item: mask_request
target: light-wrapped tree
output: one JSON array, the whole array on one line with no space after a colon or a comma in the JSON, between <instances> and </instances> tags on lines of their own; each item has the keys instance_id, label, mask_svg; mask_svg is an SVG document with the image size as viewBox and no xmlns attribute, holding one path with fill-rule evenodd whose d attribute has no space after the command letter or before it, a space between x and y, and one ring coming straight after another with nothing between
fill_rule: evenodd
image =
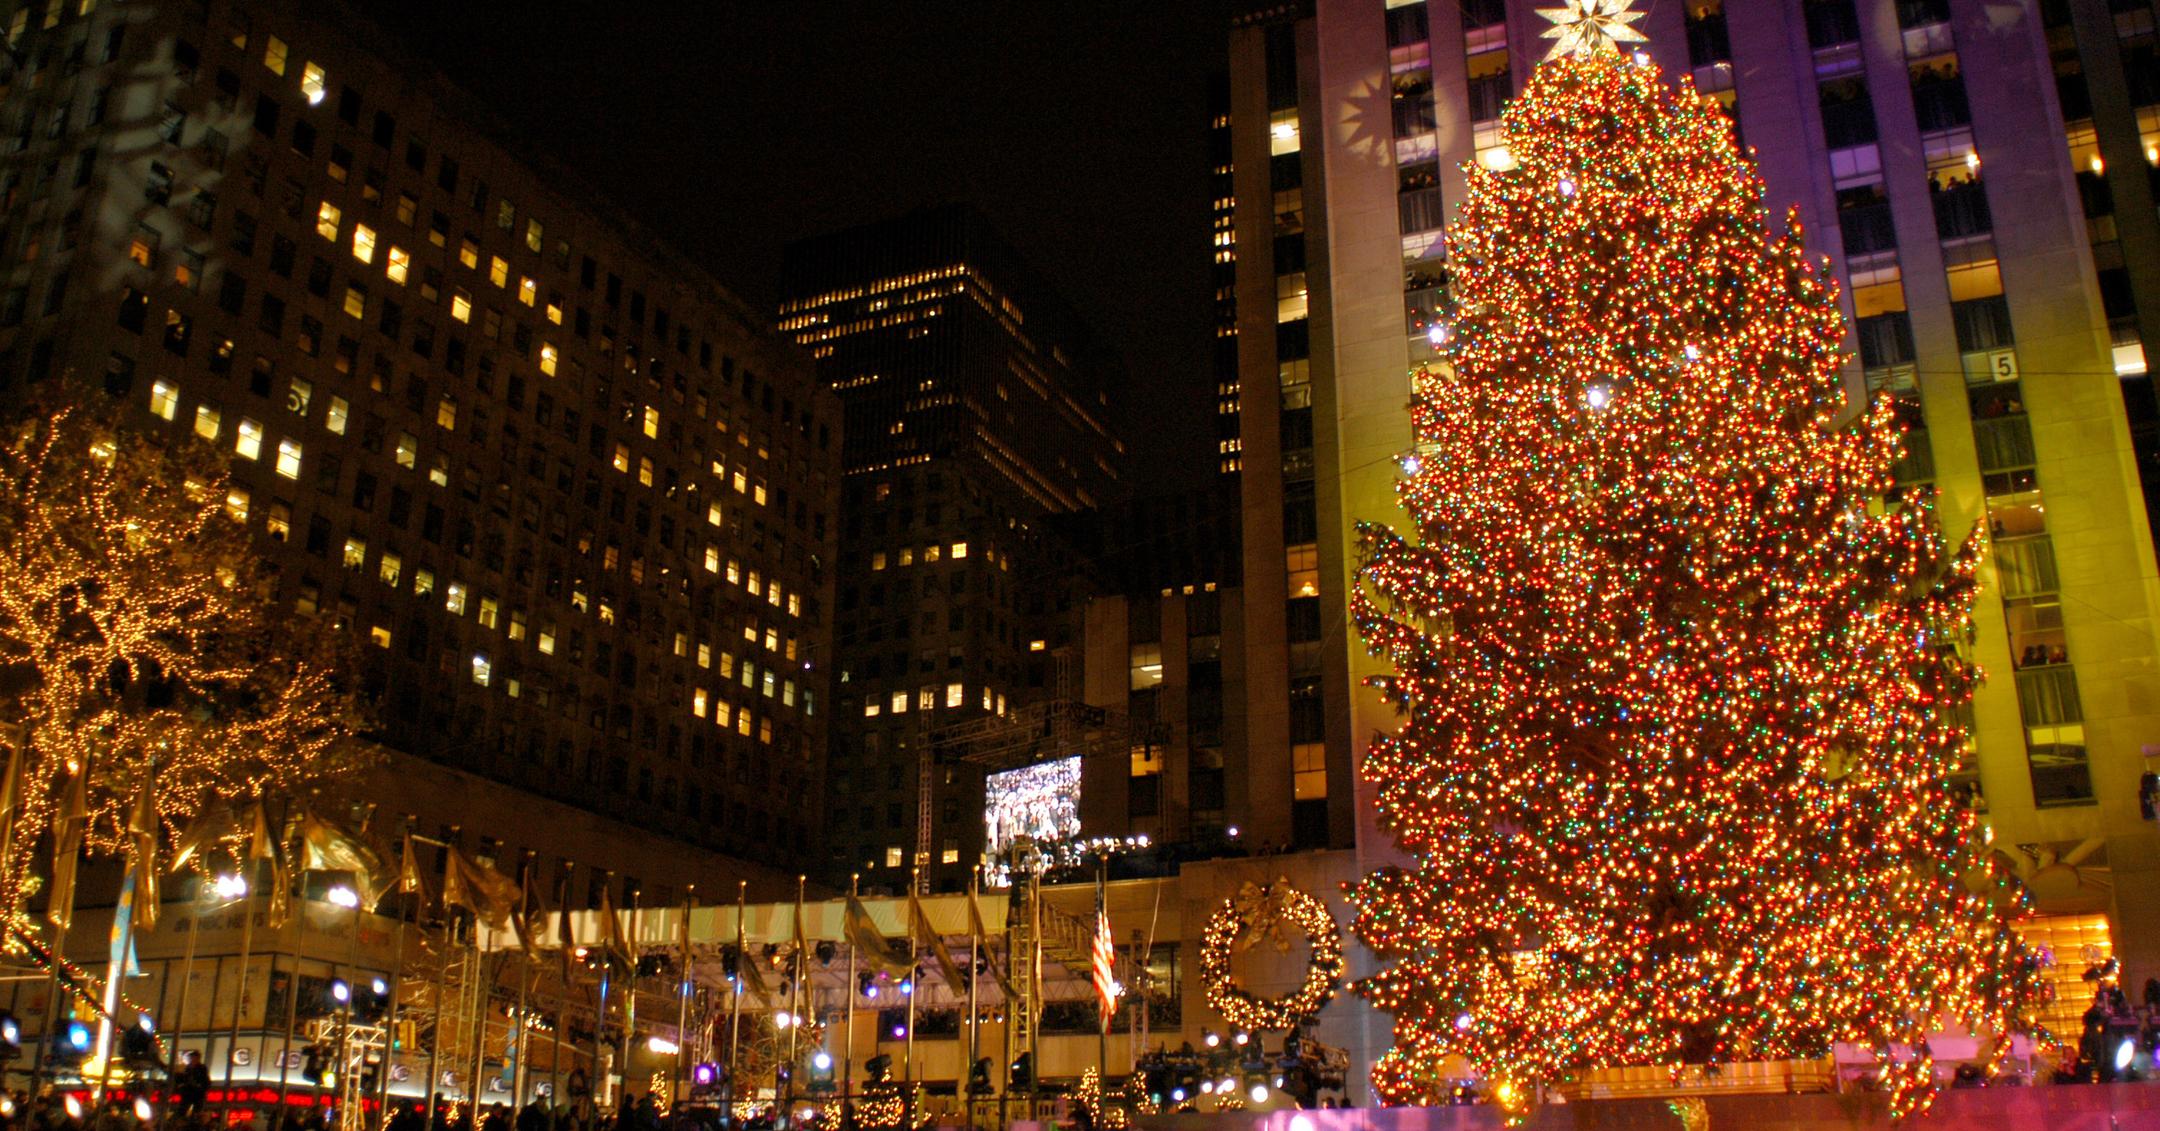
<instances>
[{"instance_id":1,"label":"light-wrapped tree","mask_svg":"<svg viewBox=\"0 0 2160 1131\"><path fill-rule=\"evenodd\" d=\"M56 834L92 853L155 854L158 825L178 828L210 804L305 798L365 763L361 707L347 679L340 640L326 622L282 615L270 605L272 578L229 509L227 475L215 452L191 441L178 443L128 426L119 405L94 392L17 417L0 436L0 716L20 729L8 741L20 750L5 860L0 862L0 927L21 925L41 839Z\"/></svg>"},{"instance_id":2,"label":"light-wrapped tree","mask_svg":"<svg viewBox=\"0 0 2160 1131\"><path fill-rule=\"evenodd\" d=\"M1928 496L1896 492L1888 472L1901 443L1887 405L1853 412L1841 377L1843 324L1833 285L1803 253L1796 217L1772 236L1756 172L1719 108L1670 87L1649 61L1591 49L1543 63L1504 115L1509 168L1476 170L1449 239L1452 306L1436 334L1443 357L1416 374L1412 416L1418 446L1398 490L1415 532L1368 526L1354 614L1370 646L1393 662L1380 688L1406 721L1366 762L1384 826L1413 864L1371 873L1354 889L1358 935L1390 964L1360 989L1394 1017L1396 1046L1374 1073L1382 1094L1403 1102L1434 1098L1444 1060L1465 1057L1518 1113L1537 1087L1595 1067L1823 1056L1837 1040L1889 1051L1952 1021L1999 1040L2026 1022L2038 982L2011 922L2017 896L1963 885L1984 856L1975 819L1945 788L1967 738L1958 717L1978 676L1953 647L1967 630L1978 545L1946 551ZM1930 1070L1925 1052L1884 1061L1898 1112L1926 1105Z\"/></svg>"}]
</instances>

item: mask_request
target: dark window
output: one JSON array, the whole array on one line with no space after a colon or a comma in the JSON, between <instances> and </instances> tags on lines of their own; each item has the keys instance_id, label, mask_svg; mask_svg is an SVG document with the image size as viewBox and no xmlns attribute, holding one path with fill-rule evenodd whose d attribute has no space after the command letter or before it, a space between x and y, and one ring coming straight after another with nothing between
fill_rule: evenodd
<instances>
[{"instance_id":1,"label":"dark window","mask_svg":"<svg viewBox=\"0 0 2160 1131\"><path fill-rule=\"evenodd\" d=\"M275 101L265 95L258 96L253 119L254 130L266 137L274 137L277 130L279 115L279 108Z\"/></svg>"},{"instance_id":2,"label":"dark window","mask_svg":"<svg viewBox=\"0 0 2160 1131\"><path fill-rule=\"evenodd\" d=\"M2013 345L2014 339L2007 304L2002 295L1953 303L1952 312L1960 351L1967 352L1996 349Z\"/></svg>"},{"instance_id":3,"label":"dark window","mask_svg":"<svg viewBox=\"0 0 2160 1131\"><path fill-rule=\"evenodd\" d=\"M1859 19L1852 0L1802 0L1810 47L1819 50L1855 42L1859 39Z\"/></svg>"},{"instance_id":4,"label":"dark window","mask_svg":"<svg viewBox=\"0 0 2160 1131\"><path fill-rule=\"evenodd\" d=\"M1425 4L1419 3L1388 10L1386 14L1387 38L1390 47L1398 47L1423 42L1428 38L1428 22Z\"/></svg>"},{"instance_id":5,"label":"dark window","mask_svg":"<svg viewBox=\"0 0 2160 1131\"><path fill-rule=\"evenodd\" d=\"M1859 257L1878 252L1896 250L1896 236L1888 201L1880 185L1873 184L1840 191L1837 196L1838 216L1844 251L1848 257Z\"/></svg>"},{"instance_id":6,"label":"dark window","mask_svg":"<svg viewBox=\"0 0 2160 1131\"><path fill-rule=\"evenodd\" d=\"M1685 24L1691 66L1699 68L1730 60L1731 52L1727 23L1722 0L1699 1L1688 6Z\"/></svg>"},{"instance_id":7,"label":"dark window","mask_svg":"<svg viewBox=\"0 0 2160 1131\"><path fill-rule=\"evenodd\" d=\"M1968 180L1945 187L1935 188L1931 193L1938 234L1944 241L1987 233L1992 230L1991 213L1983 185L1976 180Z\"/></svg>"},{"instance_id":8,"label":"dark window","mask_svg":"<svg viewBox=\"0 0 2160 1131\"><path fill-rule=\"evenodd\" d=\"M1964 82L1954 63L1940 63L1917 69L1913 72L1911 84L1916 120L1922 132L1933 132L1957 128L1971 123L1971 113Z\"/></svg>"},{"instance_id":9,"label":"dark window","mask_svg":"<svg viewBox=\"0 0 2160 1131\"><path fill-rule=\"evenodd\" d=\"M1864 80L1855 77L1822 84L1819 95L1824 134L1829 148L1835 150L1874 142L1878 135L1869 92Z\"/></svg>"},{"instance_id":10,"label":"dark window","mask_svg":"<svg viewBox=\"0 0 2160 1131\"><path fill-rule=\"evenodd\" d=\"M1898 311L1857 319L1855 325L1863 367L1871 369L1900 365L1912 361L1915 353L1909 319L1905 312Z\"/></svg>"}]
</instances>

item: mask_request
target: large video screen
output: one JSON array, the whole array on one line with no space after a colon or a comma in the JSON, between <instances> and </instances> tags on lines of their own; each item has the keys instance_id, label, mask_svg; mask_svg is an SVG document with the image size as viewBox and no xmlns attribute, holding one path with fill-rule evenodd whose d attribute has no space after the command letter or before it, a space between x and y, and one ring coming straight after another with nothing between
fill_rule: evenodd
<instances>
[{"instance_id":1,"label":"large video screen","mask_svg":"<svg viewBox=\"0 0 2160 1131\"><path fill-rule=\"evenodd\" d=\"M989 775L986 781L986 816L987 850L994 855L1002 853L1020 837L1030 837L1039 842L1059 840L1078 836L1081 827L1079 809L1081 778L1081 760L1077 755Z\"/></svg>"}]
</instances>

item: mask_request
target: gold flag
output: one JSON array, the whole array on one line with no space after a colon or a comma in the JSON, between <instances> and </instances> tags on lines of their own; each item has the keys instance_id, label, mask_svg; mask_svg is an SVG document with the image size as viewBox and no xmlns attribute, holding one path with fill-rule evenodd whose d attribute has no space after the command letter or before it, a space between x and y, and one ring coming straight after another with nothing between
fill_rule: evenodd
<instances>
[{"instance_id":1,"label":"gold flag","mask_svg":"<svg viewBox=\"0 0 2160 1131\"><path fill-rule=\"evenodd\" d=\"M570 875L566 873L561 890L561 897L558 902L557 930L560 947L561 974L565 990L574 985L573 963L578 948L575 938L575 929L571 914Z\"/></svg>"},{"instance_id":2,"label":"gold flag","mask_svg":"<svg viewBox=\"0 0 2160 1131\"><path fill-rule=\"evenodd\" d=\"M167 872L177 872L199 855L206 854L213 843L235 830L238 816L229 804L219 802L206 807L182 832L176 841L172 856L166 867Z\"/></svg>"},{"instance_id":3,"label":"gold flag","mask_svg":"<svg viewBox=\"0 0 2160 1131\"><path fill-rule=\"evenodd\" d=\"M760 1001L769 1001L772 996L764 977L758 961L751 952L746 942L738 958L737 967L744 991L756 995Z\"/></svg>"},{"instance_id":4,"label":"gold flag","mask_svg":"<svg viewBox=\"0 0 2160 1131\"><path fill-rule=\"evenodd\" d=\"M88 818L87 786L91 768L87 760L71 780L55 827L52 883L48 899L47 918L62 933L71 925L74 908L76 880Z\"/></svg>"},{"instance_id":5,"label":"gold flag","mask_svg":"<svg viewBox=\"0 0 2160 1131\"><path fill-rule=\"evenodd\" d=\"M963 991L966 983L957 963L941 936L930 924L925 911L915 893L911 891L909 896L911 927L911 933L914 941L928 945L944 977L948 988L955 991Z\"/></svg>"},{"instance_id":6,"label":"gold flag","mask_svg":"<svg viewBox=\"0 0 2160 1131\"><path fill-rule=\"evenodd\" d=\"M444 894L445 904L465 907L493 929L500 930L506 927L520 900L519 886L492 867L474 862L454 847L450 847ZM449 878L452 874L456 877L455 885Z\"/></svg>"},{"instance_id":7,"label":"gold flag","mask_svg":"<svg viewBox=\"0 0 2160 1131\"><path fill-rule=\"evenodd\" d=\"M904 947L895 946L878 931L866 908L857 897L850 895L847 902L844 923L844 933L860 958L870 969L896 976L906 976L912 971L913 957Z\"/></svg>"},{"instance_id":8,"label":"gold flag","mask_svg":"<svg viewBox=\"0 0 2160 1131\"><path fill-rule=\"evenodd\" d=\"M408 833L402 841L399 865L396 878L396 889L402 893L419 893L422 897L422 903L426 903L427 883L419 862L418 846Z\"/></svg>"},{"instance_id":9,"label":"gold flag","mask_svg":"<svg viewBox=\"0 0 2160 1131\"><path fill-rule=\"evenodd\" d=\"M602 934L601 941L608 957L634 969L634 957L615 908L612 896L613 881L611 876L608 883L602 886L600 913Z\"/></svg>"},{"instance_id":10,"label":"gold flag","mask_svg":"<svg viewBox=\"0 0 2160 1131\"><path fill-rule=\"evenodd\" d=\"M156 809L154 777L146 773L128 821L130 867L136 875L131 916L135 927L139 931L154 931L160 908L157 853L160 824Z\"/></svg>"},{"instance_id":11,"label":"gold flag","mask_svg":"<svg viewBox=\"0 0 2160 1131\"><path fill-rule=\"evenodd\" d=\"M517 910L511 919L518 943L529 961L538 963L537 938L544 928L547 913L545 905L535 888L532 865L528 863L522 868Z\"/></svg>"},{"instance_id":12,"label":"gold flag","mask_svg":"<svg viewBox=\"0 0 2160 1131\"><path fill-rule=\"evenodd\" d=\"M377 885L377 879L383 870L383 862L371 847L348 830L304 807L301 811L299 826L303 868L312 871L349 872L362 909L371 911L384 893Z\"/></svg>"},{"instance_id":13,"label":"gold flag","mask_svg":"<svg viewBox=\"0 0 2160 1131\"><path fill-rule=\"evenodd\" d=\"M985 952L974 957L988 967L1002 995L1009 1001L1017 996L1003 969L989 959L986 945L989 935L981 917L976 898L972 893L968 900L971 933L977 944Z\"/></svg>"}]
</instances>

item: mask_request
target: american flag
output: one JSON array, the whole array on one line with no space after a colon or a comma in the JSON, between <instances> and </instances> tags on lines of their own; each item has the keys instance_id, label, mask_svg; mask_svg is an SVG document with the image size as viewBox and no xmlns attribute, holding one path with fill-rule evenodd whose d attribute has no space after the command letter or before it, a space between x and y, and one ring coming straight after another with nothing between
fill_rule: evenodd
<instances>
[{"instance_id":1,"label":"american flag","mask_svg":"<svg viewBox=\"0 0 2160 1131\"><path fill-rule=\"evenodd\" d=\"M1107 1032L1115 1011L1119 988L1114 980L1115 946L1106 908L1099 902L1096 930L1092 947L1092 980L1098 998L1103 1028Z\"/></svg>"}]
</instances>

